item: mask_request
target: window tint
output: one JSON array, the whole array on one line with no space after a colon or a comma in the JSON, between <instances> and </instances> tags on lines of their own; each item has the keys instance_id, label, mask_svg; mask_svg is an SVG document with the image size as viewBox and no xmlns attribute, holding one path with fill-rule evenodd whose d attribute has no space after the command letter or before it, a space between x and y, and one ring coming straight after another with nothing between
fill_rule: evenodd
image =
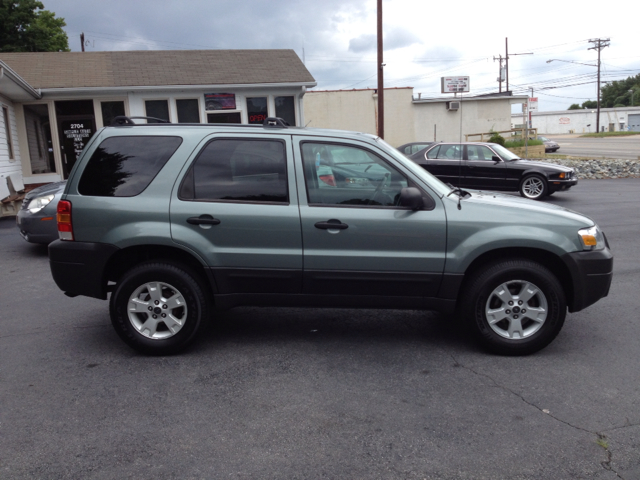
<instances>
[{"instance_id":1,"label":"window tint","mask_svg":"<svg viewBox=\"0 0 640 480\"><path fill-rule=\"evenodd\" d=\"M108 102L101 102L101 109L103 124L103 126L109 126L114 118L118 116L125 116L125 107L123 101L110 101Z\"/></svg>"},{"instance_id":2,"label":"window tint","mask_svg":"<svg viewBox=\"0 0 640 480\"><path fill-rule=\"evenodd\" d=\"M275 109L276 117L280 117L287 122L292 126L296 125L294 98L293 96L279 96L275 98Z\"/></svg>"},{"instance_id":3,"label":"window tint","mask_svg":"<svg viewBox=\"0 0 640 480\"><path fill-rule=\"evenodd\" d=\"M286 160L284 143L277 140L251 140L221 139L212 141L203 148L183 182L180 192L180 198L184 200L241 201L279 203L288 203Z\"/></svg>"},{"instance_id":4,"label":"window tint","mask_svg":"<svg viewBox=\"0 0 640 480\"><path fill-rule=\"evenodd\" d=\"M13 146L11 132L11 125L9 119L9 112L6 106L2 106L4 124L5 136L6 140L8 149L8 155L10 160L14 160Z\"/></svg>"},{"instance_id":5,"label":"window tint","mask_svg":"<svg viewBox=\"0 0 640 480\"><path fill-rule=\"evenodd\" d=\"M90 196L100 196L131 197L139 194L148 186L182 142L182 138L178 137L142 136L116 136L104 140L92 154L80 180L78 188L80 194Z\"/></svg>"},{"instance_id":6,"label":"window tint","mask_svg":"<svg viewBox=\"0 0 640 480\"><path fill-rule=\"evenodd\" d=\"M487 147L479 145L467 145L467 156L468 160L492 160L492 156L496 155Z\"/></svg>"},{"instance_id":7,"label":"window tint","mask_svg":"<svg viewBox=\"0 0 640 480\"><path fill-rule=\"evenodd\" d=\"M248 123L251 124L258 124L262 125L264 121L268 116L267 97L258 97L254 98L246 98L247 107Z\"/></svg>"},{"instance_id":8,"label":"window tint","mask_svg":"<svg viewBox=\"0 0 640 480\"><path fill-rule=\"evenodd\" d=\"M436 158L439 159L453 159L458 160L462 159L462 145L441 145L440 149Z\"/></svg>"},{"instance_id":9,"label":"window tint","mask_svg":"<svg viewBox=\"0 0 640 480\"><path fill-rule=\"evenodd\" d=\"M387 207L399 205L400 190L408 185L407 179L378 156L367 150L350 146L305 142L302 146L302 153L309 205L347 205Z\"/></svg>"}]
</instances>

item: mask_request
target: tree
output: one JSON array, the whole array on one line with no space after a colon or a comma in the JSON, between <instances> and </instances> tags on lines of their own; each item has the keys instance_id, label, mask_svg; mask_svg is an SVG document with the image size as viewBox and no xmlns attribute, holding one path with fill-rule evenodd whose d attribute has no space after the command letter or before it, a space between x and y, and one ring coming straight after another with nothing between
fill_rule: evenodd
<instances>
[{"instance_id":1,"label":"tree","mask_svg":"<svg viewBox=\"0 0 640 480\"><path fill-rule=\"evenodd\" d=\"M575 103L568 108L568 110L575 110L582 109L582 108L579 104Z\"/></svg>"},{"instance_id":2,"label":"tree","mask_svg":"<svg viewBox=\"0 0 640 480\"><path fill-rule=\"evenodd\" d=\"M590 109L597 108L598 104L598 102L597 101L593 101L589 100L582 103L582 108L585 109Z\"/></svg>"},{"instance_id":3,"label":"tree","mask_svg":"<svg viewBox=\"0 0 640 480\"><path fill-rule=\"evenodd\" d=\"M39 0L0 0L0 52L25 52L70 51L68 44L68 38L63 29L66 24L63 18L56 18L55 13L44 9L44 5Z\"/></svg>"},{"instance_id":4,"label":"tree","mask_svg":"<svg viewBox=\"0 0 640 480\"><path fill-rule=\"evenodd\" d=\"M601 105L604 107L613 107L618 105L629 106L631 105L632 96L634 105L640 105L640 73L634 77L628 77L626 80L614 81L603 86L601 90L602 94L602 98ZM633 96L629 91L633 90Z\"/></svg>"}]
</instances>

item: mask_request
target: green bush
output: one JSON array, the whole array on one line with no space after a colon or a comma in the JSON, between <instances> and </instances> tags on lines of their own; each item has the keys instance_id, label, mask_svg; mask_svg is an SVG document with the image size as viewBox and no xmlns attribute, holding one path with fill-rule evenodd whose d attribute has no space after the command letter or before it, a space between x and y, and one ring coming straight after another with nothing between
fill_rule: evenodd
<instances>
[{"instance_id":1,"label":"green bush","mask_svg":"<svg viewBox=\"0 0 640 480\"><path fill-rule=\"evenodd\" d=\"M498 133L496 132L495 131L489 139L489 142L499 144L503 146L505 146L505 139Z\"/></svg>"},{"instance_id":2,"label":"green bush","mask_svg":"<svg viewBox=\"0 0 640 480\"><path fill-rule=\"evenodd\" d=\"M514 148L522 147L526 146L524 140L519 139L521 140L508 140L502 145L508 148ZM529 140L528 142L528 146L533 146L542 145L545 143L541 140Z\"/></svg>"}]
</instances>

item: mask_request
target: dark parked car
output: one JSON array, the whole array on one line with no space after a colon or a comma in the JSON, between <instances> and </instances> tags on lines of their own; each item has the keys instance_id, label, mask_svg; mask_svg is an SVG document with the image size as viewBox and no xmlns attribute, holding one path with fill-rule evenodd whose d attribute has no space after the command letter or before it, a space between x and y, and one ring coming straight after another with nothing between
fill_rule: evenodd
<instances>
[{"instance_id":1,"label":"dark parked car","mask_svg":"<svg viewBox=\"0 0 640 480\"><path fill-rule=\"evenodd\" d=\"M67 182L63 181L46 185L37 188L27 193L23 201L21 209L16 217L16 221L21 235L29 243L48 244L59 238L56 219L56 208Z\"/></svg>"},{"instance_id":2,"label":"dark parked car","mask_svg":"<svg viewBox=\"0 0 640 480\"><path fill-rule=\"evenodd\" d=\"M402 153L409 156L418 152L430 146L436 142L410 142L412 143L407 143L396 148Z\"/></svg>"},{"instance_id":3,"label":"dark parked car","mask_svg":"<svg viewBox=\"0 0 640 480\"><path fill-rule=\"evenodd\" d=\"M439 143L408 157L444 182L460 187L482 190L519 191L522 196L531 199L538 199L556 192L567 190L579 182L573 169L560 165L523 159L500 145L492 143L472 143Z\"/></svg>"},{"instance_id":4,"label":"dark parked car","mask_svg":"<svg viewBox=\"0 0 640 480\"><path fill-rule=\"evenodd\" d=\"M553 152L557 151L560 147L557 142L554 141L543 136L538 135L536 139L543 141L543 142L545 146L545 152Z\"/></svg>"}]
</instances>

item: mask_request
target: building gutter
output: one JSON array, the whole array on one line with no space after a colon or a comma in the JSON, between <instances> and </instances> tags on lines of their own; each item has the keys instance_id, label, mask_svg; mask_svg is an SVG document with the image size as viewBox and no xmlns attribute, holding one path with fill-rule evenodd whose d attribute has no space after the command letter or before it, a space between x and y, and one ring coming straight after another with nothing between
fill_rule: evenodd
<instances>
[{"instance_id":1,"label":"building gutter","mask_svg":"<svg viewBox=\"0 0 640 480\"><path fill-rule=\"evenodd\" d=\"M270 83L248 84L223 84L201 85L173 85L151 86L129 86L107 87L87 87L65 88L42 88L41 91L44 94L103 94L111 92L121 93L130 92L147 92L193 90L197 90L210 89L215 91L219 91L225 89L245 89L268 88L298 88L313 87L318 84L315 82L291 82L289 83Z\"/></svg>"},{"instance_id":2,"label":"building gutter","mask_svg":"<svg viewBox=\"0 0 640 480\"><path fill-rule=\"evenodd\" d=\"M0 60L0 80L6 76L6 77L21 88L35 99L40 99L42 95L37 91L22 78L5 63Z\"/></svg>"}]
</instances>

